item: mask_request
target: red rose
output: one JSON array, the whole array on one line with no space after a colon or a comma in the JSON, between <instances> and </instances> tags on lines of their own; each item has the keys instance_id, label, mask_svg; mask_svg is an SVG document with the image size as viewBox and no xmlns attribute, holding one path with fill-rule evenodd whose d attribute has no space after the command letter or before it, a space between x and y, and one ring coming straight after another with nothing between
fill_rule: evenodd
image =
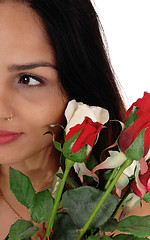
<instances>
[{"instance_id":1,"label":"red rose","mask_svg":"<svg viewBox=\"0 0 150 240\"><path fill-rule=\"evenodd\" d=\"M146 193L150 191L150 165L148 166L148 170L145 174L141 175L143 174L139 174L139 178L141 182L144 186L146 191ZM132 184L132 188L133 192L141 198L143 197L142 194L137 187L135 179Z\"/></svg>"},{"instance_id":2,"label":"red rose","mask_svg":"<svg viewBox=\"0 0 150 240\"><path fill-rule=\"evenodd\" d=\"M136 118L134 122L126 128L119 138L119 145L122 151L125 152L130 146L136 138L141 131L141 130L145 129L143 140L144 142L144 153L142 157L144 157L148 152L150 148L150 94L146 92L145 91L143 98L139 99L134 103L132 105L127 112L126 116L126 120L128 120L128 118L134 106L138 108L136 111Z\"/></svg>"},{"instance_id":3,"label":"red rose","mask_svg":"<svg viewBox=\"0 0 150 240\"><path fill-rule=\"evenodd\" d=\"M98 122L93 122L89 117L85 117L85 120L80 124L75 125L75 126L70 128L68 133L67 134L65 138L65 142L75 135L75 134L81 130L81 131L71 150L71 153L75 153L77 152L87 144L93 147L96 137L100 132L102 128L103 124L102 124ZM89 156L88 154L87 158Z\"/></svg>"}]
</instances>

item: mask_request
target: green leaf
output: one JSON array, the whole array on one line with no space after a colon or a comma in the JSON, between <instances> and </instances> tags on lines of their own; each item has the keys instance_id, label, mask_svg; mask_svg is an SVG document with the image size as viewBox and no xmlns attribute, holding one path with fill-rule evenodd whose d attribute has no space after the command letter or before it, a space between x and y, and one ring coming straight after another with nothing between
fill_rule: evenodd
<instances>
[{"instance_id":1,"label":"green leaf","mask_svg":"<svg viewBox=\"0 0 150 240\"><path fill-rule=\"evenodd\" d=\"M130 114L125 123L125 129L126 129L133 124L138 117L139 116L135 113L138 111L138 107L134 106L133 107L130 113Z\"/></svg>"},{"instance_id":2,"label":"green leaf","mask_svg":"<svg viewBox=\"0 0 150 240\"><path fill-rule=\"evenodd\" d=\"M90 236L89 235L88 240L99 240L99 237L93 236L94 235Z\"/></svg>"},{"instance_id":3,"label":"green leaf","mask_svg":"<svg viewBox=\"0 0 150 240\"><path fill-rule=\"evenodd\" d=\"M150 201L150 192L148 192L144 195L143 199L144 201L149 203Z\"/></svg>"},{"instance_id":4,"label":"green leaf","mask_svg":"<svg viewBox=\"0 0 150 240\"><path fill-rule=\"evenodd\" d=\"M75 153L71 153L69 157L69 159L73 161L73 162L77 162L81 163L85 161L86 157L88 156L92 149L93 148L89 145L87 144L83 146L80 150Z\"/></svg>"},{"instance_id":5,"label":"green leaf","mask_svg":"<svg viewBox=\"0 0 150 240\"><path fill-rule=\"evenodd\" d=\"M98 160L96 159L93 153L91 153L89 157L87 159L85 163L87 168L88 168L91 172L93 168L99 164Z\"/></svg>"},{"instance_id":6,"label":"green leaf","mask_svg":"<svg viewBox=\"0 0 150 240\"><path fill-rule=\"evenodd\" d=\"M60 162L61 166L65 167L65 162L66 158L65 157L61 152L60 157Z\"/></svg>"},{"instance_id":7,"label":"green leaf","mask_svg":"<svg viewBox=\"0 0 150 240\"><path fill-rule=\"evenodd\" d=\"M52 134L53 139L53 143L55 147L58 151L62 152L61 144L57 141L55 139L55 135L53 131L50 130L46 132L45 131L44 135L48 134ZM48 125L52 128L57 127L61 127L63 130L65 136L65 134L64 127L61 125L57 124L57 125L52 124Z\"/></svg>"},{"instance_id":8,"label":"green leaf","mask_svg":"<svg viewBox=\"0 0 150 240\"><path fill-rule=\"evenodd\" d=\"M61 127L64 131L64 127L62 125L58 124L54 125L56 124L50 124L49 126L53 128L56 127Z\"/></svg>"},{"instance_id":9,"label":"green leaf","mask_svg":"<svg viewBox=\"0 0 150 240\"><path fill-rule=\"evenodd\" d=\"M103 240L109 240L113 238L106 236L104 236L100 239Z\"/></svg>"},{"instance_id":10,"label":"green leaf","mask_svg":"<svg viewBox=\"0 0 150 240\"><path fill-rule=\"evenodd\" d=\"M106 170L106 172L104 174L105 179L108 180L109 180L110 177L113 171L113 169L110 169Z\"/></svg>"},{"instance_id":11,"label":"green leaf","mask_svg":"<svg viewBox=\"0 0 150 240\"><path fill-rule=\"evenodd\" d=\"M104 193L104 192L98 190L92 187L84 186L86 187L81 187L74 190L70 190L65 192L63 195L63 200L62 198L63 205L67 210L67 211L75 224L82 228L89 218ZM90 226L89 229L94 229L101 226L103 224L109 219L118 202L118 199L114 196L110 194L106 200L97 214L94 220Z\"/></svg>"},{"instance_id":12,"label":"green leaf","mask_svg":"<svg viewBox=\"0 0 150 240\"><path fill-rule=\"evenodd\" d=\"M30 237L28 238L24 238L21 240L32 240ZM9 240L9 235L4 239L5 240Z\"/></svg>"},{"instance_id":13,"label":"green leaf","mask_svg":"<svg viewBox=\"0 0 150 240\"><path fill-rule=\"evenodd\" d=\"M68 175L66 181L73 189L75 189L79 187L78 183ZM61 179L62 179L63 175L62 173L57 173L56 175Z\"/></svg>"},{"instance_id":14,"label":"green leaf","mask_svg":"<svg viewBox=\"0 0 150 240\"><path fill-rule=\"evenodd\" d=\"M148 216L131 216L119 222L117 229L120 231L124 232L128 232L134 235L134 236L141 237L146 237L150 236L150 215Z\"/></svg>"},{"instance_id":15,"label":"green leaf","mask_svg":"<svg viewBox=\"0 0 150 240\"><path fill-rule=\"evenodd\" d=\"M76 240L79 234L78 230L79 228L79 227L75 225L69 215L64 213L61 213L56 215L55 222L53 228L53 229L54 234L52 236L52 240Z\"/></svg>"},{"instance_id":16,"label":"green leaf","mask_svg":"<svg viewBox=\"0 0 150 240\"><path fill-rule=\"evenodd\" d=\"M52 131L51 133L53 138L53 143L55 147L58 151L62 152L61 144L57 141L55 139L55 135ZM54 126L53 127L57 126L61 126L60 125L51 125L51 127Z\"/></svg>"},{"instance_id":17,"label":"green leaf","mask_svg":"<svg viewBox=\"0 0 150 240\"><path fill-rule=\"evenodd\" d=\"M112 232L116 230L118 223L116 219L115 218L112 218L108 219L108 220L105 224L100 227L101 231L104 232Z\"/></svg>"},{"instance_id":18,"label":"green leaf","mask_svg":"<svg viewBox=\"0 0 150 240\"><path fill-rule=\"evenodd\" d=\"M28 238L24 238L21 240L32 240L30 237Z\"/></svg>"},{"instance_id":19,"label":"green leaf","mask_svg":"<svg viewBox=\"0 0 150 240\"><path fill-rule=\"evenodd\" d=\"M61 144L55 140L54 139L53 143L55 147L58 151L62 152Z\"/></svg>"},{"instance_id":20,"label":"green leaf","mask_svg":"<svg viewBox=\"0 0 150 240\"><path fill-rule=\"evenodd\" d=\"M63 147L63 154L66 158L70 159L67 157L70 156L71 152L73 146L80 134L82 130L81 128L81 130L72 136L71 138L64 142Z\"/></svg>"},{"instance_id":21,"label":"green leaf","mask_svg":"<svg viewBox=\"0 0 150 240\"><path fill-rule=\"evenodd\" d=\"M87 167L91 172L93 168L99 164L99 163L93 154L94 153L91 153L87 160L85 162L86 167ZM96 180L92 179L94 178L86 175L83 176L84 182L89 183L94 181ZM96 171L95 174L98 175L99 175L99 171Z\"/></svg>"},{"instance_id":22,"label":"green leaf","mask_svg":"<svg viewBox=\"0 0 150 240\"><path fill-rule=\"evenodd\" d=\"M24 238L21 240L32 240L32 238L30 237L28 238Z\"/></svg>"},{"instance_id":23,"label":"green leaf","mask_svg":"<svg viewBox=\"0 0 150 240\"><path fill-rule=\"evenodd\" d=\"M49 191L50 190L45 190L41 192L38 192L35 197L35 201L33 206L29 209L32 220L37 223L45 222L50 216L53 206L53 199Z\"/></svg>"},{"instance_id":24,"label":"green leaf","mask_svg":"<svg viewBox=\"0 0 150 240\"><path fill-rule=\"evenodd\" d=\"M128 159L133 160L141 160L142 156L143 158L144 152L144 134L146 129L142 129L136 138L130 146L126 149L125 154Z\"/></svg>"},{"instance_id":25,"label":"green leaf","mask_svg":"<svg viewBox=\"0 0 150 240\"><path fill-rule=\"evenodd\" d=\"M9 180L10 188L11 192L15 195L16 198L20 203L28 208L31 208L29 207L33 206L35 197L35 191L29 178L19 171L14 169L10 167L9 170Z\"/></svg>"},{"instance_id":26,"label":"green leaf","mask_svg":"<svg viewBox=\"0 0 150 240\"><path fill-rule=\"evenodd\" d=\"M118 234L120 235L115 235L117 236L113 237L113 240L148 240L148 238L143 238L137 237L133 235L125 234Z\"/></svg>"},{"instance_id":27,"label":"green leaf","mask_svg":"<svg viewBox=\"0 0 150 240\"><path fill-rule=\"evenodd\" d=\"M36 233L39 229L37 226L33 226L31 222L30 221L22 220L18 219L20 220L18 220L11 226L9 234L9 240L20 240L25 238L25 239L30 237Z\"/></svg>"}]
</instances>

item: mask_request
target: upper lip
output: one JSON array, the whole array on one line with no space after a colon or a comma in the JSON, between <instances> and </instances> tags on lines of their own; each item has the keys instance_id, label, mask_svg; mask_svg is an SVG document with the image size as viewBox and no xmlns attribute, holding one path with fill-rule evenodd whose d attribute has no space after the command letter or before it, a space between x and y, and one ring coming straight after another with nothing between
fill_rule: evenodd
<instances>
[{"instance_id":1,"label":"upper lip","mask_svg":"<svg viewBox=\"0 0 150 240\"><path fill-rule=\"evenodd\" d=\"M21 132L16 132L5 130L0 130L0 136L4 136L13 135L21 134Z\"/></svg>"}]
</instances>

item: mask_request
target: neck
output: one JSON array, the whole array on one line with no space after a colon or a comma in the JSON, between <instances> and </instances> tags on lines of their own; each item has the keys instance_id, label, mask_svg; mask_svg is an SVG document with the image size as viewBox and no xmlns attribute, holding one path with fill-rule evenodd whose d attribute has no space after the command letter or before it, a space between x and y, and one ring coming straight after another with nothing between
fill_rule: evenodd
<instances>
[{"instance_id":1,"label":"neck","mask_svg":"<svg viewBox=\"0 0 150 240\"><path fill-rule=\"evenodd\" d=\"M20 171L29 177L35 190L38 192L48 188L52 187L53 179L54 175L57 171L59 167L59 154L54 148L47 151L39 154L29 159L27 159L21 162L12 164L4 165L4 164L0 166L0 188L2 192L9 192L9 167L11 167Z\"/></svg>"}]
</instances>

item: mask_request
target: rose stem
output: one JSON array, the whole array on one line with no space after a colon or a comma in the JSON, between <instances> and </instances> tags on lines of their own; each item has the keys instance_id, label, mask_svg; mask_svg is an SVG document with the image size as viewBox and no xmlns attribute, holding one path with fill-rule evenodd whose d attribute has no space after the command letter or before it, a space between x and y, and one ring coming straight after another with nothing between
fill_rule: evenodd
<instances>
[{"instance_id":1,"label":"rose stem","mask_svg":"<svg viewBox=\"0 0 150 240\"><path fill-rule=\"evenodd\" d=\"M53 208L48 224L47 228L46 233L43 240L45 240L47 239L45 238L50 236L50 232L53 226L55 217L56 216L60 201L62 194L65 184L66 180L72 166L73 166L74 162L69 160L70 159L66 159L65 162L65 172L64 172L62 180L57 194L55 202Z\"/></svg>"},{"instance_id":2,"label":"rose stem","mask_svg":"<svg viewBox=\"0 0 150 240\"><path fill-rule=\"evenodd\" d=\"M106 191L109 186L115 175L118 170L118 168L117 168L113 169L113 170L110 177L107 182L104 189L105 189Z\"/></svg>"},{"instance_id":3,"label":"rose stem","mask_svg":"<svg viewBox=\"0 0 150 240\"><path fill-rule=\"evenodd\" d=\"M115 177L112 181L111 183L102 197L96 207L92 213L90 217L80 232L79 236L78 236L77 240L81 240L88 228L94 219L99 210L103 204L110 193L113 189L116 183L123 172L128 166L130 166L133 161L128 159L129 160L127 160L122 164Z\"/></svg>"}]
</instances>

